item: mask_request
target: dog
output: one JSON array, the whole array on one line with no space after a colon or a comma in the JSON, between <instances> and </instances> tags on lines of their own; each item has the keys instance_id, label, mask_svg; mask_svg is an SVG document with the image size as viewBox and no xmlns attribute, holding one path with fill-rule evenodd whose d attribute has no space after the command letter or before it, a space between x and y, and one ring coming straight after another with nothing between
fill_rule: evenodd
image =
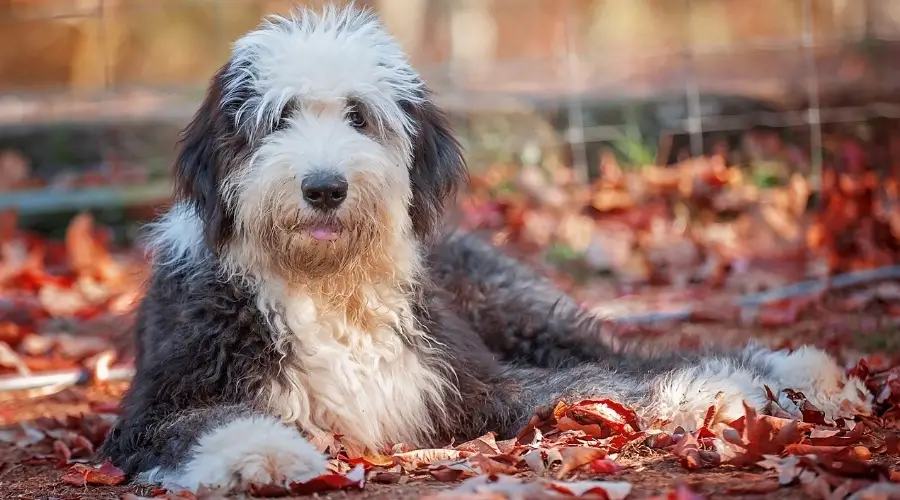
<instances>
[{"instance_id":1,"label":"dog","mask_svg":"<svg viewBox=\"0 0 900 500\"><path fill-rule=\"evenodd\" d=\"M193 489L203 486L245 491L253 484L306 480L326 472L327 460L311 442L334 433L357 448L378 451L399 443L429 447L494 431L501 437L514 436L537 410L564 400L607 397L635 408L646 421L684 426L717 403L716 419L727 423L744 415L743 402L763 413L770 408L766 385L790 406L781 389L799 390L829 415L871 411L872 397L859 379L849 378L827 354L809 346L788 353L753 345L743 348L643 355L602 341L604 324L544 277L472 234L444 227L445 213L469 178L464 156L445 115L401 48L370 11L349 6L314 11L299 7L288 17L271 16L234 43L229 61L214 75L198 112L183 132L174 171L175 193L172 206L150 225L148 243L153 269L136 315L136 375L121 404L121 416L99 451L134 480Z\"/></svg>"}]
</instances>

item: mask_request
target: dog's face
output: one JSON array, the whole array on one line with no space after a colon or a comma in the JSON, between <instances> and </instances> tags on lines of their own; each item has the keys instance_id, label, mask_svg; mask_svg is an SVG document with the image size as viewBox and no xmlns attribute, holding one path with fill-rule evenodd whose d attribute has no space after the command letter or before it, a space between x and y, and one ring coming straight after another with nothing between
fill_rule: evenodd
<instances>
[{"instance_id":1,"label":"dog's face","mask_svg":"<svg viewBox=\"0 0 900 500\"><path fill-rule=\"evenodd\" d=\"M361 256L395 251L396 243L429 237L439 228L445 205L467 177L459 145L453 137L443 113L431 102L429 93L400 48L371 14L351 9L331 9L320 15L306 10L290 18L273 18L237 41L229 62L215 75L200 110L185 131L175 173L178 197L193 204L203 222L206 244L215 251L242 254L241 259L282 271L320 277L343 270Z\"/></svg>"}]
</instances>

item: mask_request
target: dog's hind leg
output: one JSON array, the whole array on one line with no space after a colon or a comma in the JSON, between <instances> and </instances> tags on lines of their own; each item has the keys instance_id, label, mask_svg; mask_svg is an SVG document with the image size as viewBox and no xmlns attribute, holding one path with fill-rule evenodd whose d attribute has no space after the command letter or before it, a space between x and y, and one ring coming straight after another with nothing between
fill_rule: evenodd
<instances>
[{"instance_id":1,"label":"dog's hind leg","mask_svg":"<svg viewBox=\"0 0 900 500\"><path fill-rule=\"evenodd\" d=\"M430 257L433 280L451 295L451 305L459 316L469 322L492 351L509 361L547 367L571 366L583 361L604 360L614 356L613 350L602 341L602 321L582 308L575 300L552 283L525 265L503 254L490 244L471 234L452 233L435 247Z\"/></svg>"},{"instance_id":2,"label":"dog's hind leg","mask_svg":"<svg viewBox=\"0 0 900 500\"><path fill-rule=\"evenodd\" d=\"M672 429L679 426L691 430L701 424L710 408L714 406L714 422L730 423L745 414L744 403L759 413L769 413L772 408L766 387L774 394L784 394L783 389L794 389L802 392L829 417L864 415L871 411L871 396L857 379L844 375L830 357L812 347L789 353L771 351L751 345L748 349L727 352L669 356L642 360L632 359L620 370L595 363L585 363L560 369L508 366L505 374L520 384L522 412L554 404L561 399L572 402L582 399L607 398L632 407L645 419L645 423Z\"/></svg>"}]
</instances>

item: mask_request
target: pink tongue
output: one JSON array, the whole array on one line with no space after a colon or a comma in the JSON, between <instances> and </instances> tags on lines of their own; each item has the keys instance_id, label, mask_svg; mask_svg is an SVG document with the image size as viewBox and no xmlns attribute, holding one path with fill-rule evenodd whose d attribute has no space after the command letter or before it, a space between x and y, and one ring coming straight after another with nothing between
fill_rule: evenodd
<instances>
[{"instance_id":1,"label":"pink tongue","mask_svg":"<svg viewBox=\"0 0 900 500\"><path fill-rule=\"evenodd\" d=\"M311 236L315 239L321 241L331 241L337 239L339 236L339 232L327 227L318 226L311 229Z\"/></svg>"}]
</instances>

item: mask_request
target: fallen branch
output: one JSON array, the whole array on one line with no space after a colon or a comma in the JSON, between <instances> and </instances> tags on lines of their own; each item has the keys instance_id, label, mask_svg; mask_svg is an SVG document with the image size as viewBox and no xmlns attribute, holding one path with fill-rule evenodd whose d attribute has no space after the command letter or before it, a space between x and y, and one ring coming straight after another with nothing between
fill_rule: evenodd
<instances>
[{"instance_id":1,"label":"fallen branch","mask_svg":"<svg viewBox=\"0 0 900 500\"><path fill-rule=\"evenodd\" d=\"M857 271L826 278L805 281L796 283L764 292L747 295L737 299L732 303L741 309L741 318L752 319L756 317L759 307L782 300L821 293L830 290L836 290L893 279L900 279L900 266L894 265L869 270ZM686 321L691 318L695 311L691 306L676 311L643 313L610 318L611 321L624 324L647 324L661 322Z\"/></svg>"}]
</instances>

